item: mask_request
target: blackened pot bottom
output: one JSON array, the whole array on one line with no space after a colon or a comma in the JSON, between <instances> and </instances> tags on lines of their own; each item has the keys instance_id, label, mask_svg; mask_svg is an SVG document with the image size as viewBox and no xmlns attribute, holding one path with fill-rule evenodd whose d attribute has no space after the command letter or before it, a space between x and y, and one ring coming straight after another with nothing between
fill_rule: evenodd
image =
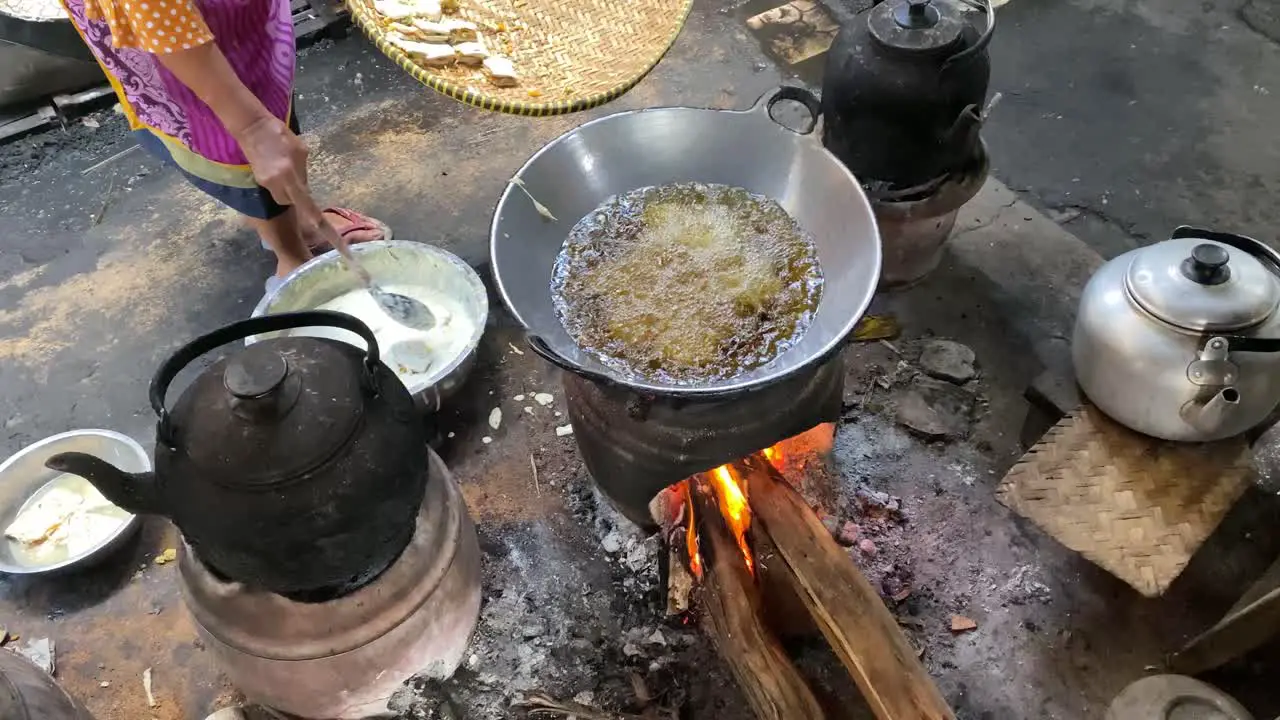
<instances>
[{"instance_id":1,"label":"blackened pot bottom","mask_svg":"<svg viewBox=\"0 0 1280 720\"><path fill-rule=\"evenodd\" d=\"M388 559L365 569L358 575L343 583L315 588L290 592L280 592L276 594L291 601L301 603L324 603L344 597L358 591L374 582L401 557L413 534L413 527L403 542L394 541L401 548ZM229 576L202 558L199 551L188 544L188 547L213 577L222 582L227 583L234 582Z\"/></svg>"},{"instance_id":2,"label":"blackened pot bottom","mask_svg":"<svg viewBox=\"0 0 1280 720\"><path fill-rule=\"evenodd\" d=\"M596 383L566 372L563 382L575 438L587 468L598 488L621 513L641 527L654 527L648 504L664 488L688 477L748 455L821 424L839 419L845 372L840 355L824 364L773 385L728 398L705 401L648 398L623 388Z\"/></svg>"}]
</instances>

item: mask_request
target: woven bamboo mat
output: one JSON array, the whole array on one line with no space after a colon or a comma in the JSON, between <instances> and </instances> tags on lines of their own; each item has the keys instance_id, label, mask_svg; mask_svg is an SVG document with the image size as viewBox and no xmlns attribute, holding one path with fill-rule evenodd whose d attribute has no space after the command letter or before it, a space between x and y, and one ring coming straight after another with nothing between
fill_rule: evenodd
<instances>
[{"instance_id":1,"label":"woven bamboo mat","mask_svg":"<svg viewBox=\"0 0 1280 720\"><path fill-rule=\"evenodd\" d=\"M613 100L635 86L658 62L674 42L687 17L693 0L461 0L457 17L476 23L489 52L511 58L521 79L517 87L501 88L490 83L479 68L456 65L440 68L421 65L387 39L386 19L375 11L373 0L346 0L354 18L379 49L423 84L456 100L479 108L521 115L546 116L586 110Z\"/></svg>"},{"instance_id":2,"label":"woven bamboo mat","mask_svg":"<svg viewBox=\"0 0 1280 720\"><path fill-rule=\"evenodd\" d=\"M1124 428L1087 404L1060 421L1013 466L997 490L997 499L1059 541L1152 598L1163 594L1247 487L1249 468L1246 444L1241 438L1206 444L1179 444L1155 440Z\"/></svg>"}]
</instances>

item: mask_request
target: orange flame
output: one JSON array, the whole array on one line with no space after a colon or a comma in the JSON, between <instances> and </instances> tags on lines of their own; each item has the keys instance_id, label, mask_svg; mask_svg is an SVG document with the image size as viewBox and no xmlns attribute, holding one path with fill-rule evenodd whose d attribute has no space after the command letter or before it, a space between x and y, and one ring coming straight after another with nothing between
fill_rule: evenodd
<instances>
[{"instance_id":1,"label":"orange flame","mask_svg":"<svg viewBox=\"0 0 1280 720\"><path fill-rule=\"evenodd\" d=\"M751 513L745 488L737 477L731 465L723 465L706 474L716 492L718 506L739 546L748 569L754 574L754 559L746 538L751 522ZM800 468L811 459L831 451L834 441L835 423L823 423L760 451L767 461L783 473L788 472L793 464ZM692 498L692 483L686 482L684 487L687 512L686 544L690 560L690 571L698 578L702 578L703 566L700 556Z\"/></svg>"},{"instance_id":2,"label":"orange flame","mask_svg":"<svg viewBox=\"0 0 1280 720\"><path fill-rule=\"evenodd\" d=\"M754 567L752 553L746 539L746 533L750 526L751 519L748 501L730 466L723 465L714 469L710 475L711 481L716 490L720 512L725 518L743 554L748 569L754 572Z\"/></svg>"},{"instance_id":3,"label":"orange flame","mask_svg":"<svg viewBox=\"0 0 1280 720\"><path fill-rule=\"evenodd\" d=\"M702 579L702 564L699 552L698 539L694 514L694 507L691 494L692 490L686 482L685 487L685 499L688 512L686 534L686 542L688 554L690 561L690 569L695 578Z\"/></svg>"},{"instance_id":4,"label":"orange flame","mask_svg":"<svg viewBox=\"0 0 1280 720\"><path fill-rule=\"evenodd\" d=\"M783 440L771 447L761 451L765 458L776 468L785 475L802 470L807 463L830 452L834 444L835 423L823 423L797 435Z\"/></svg>"}]
</instances>

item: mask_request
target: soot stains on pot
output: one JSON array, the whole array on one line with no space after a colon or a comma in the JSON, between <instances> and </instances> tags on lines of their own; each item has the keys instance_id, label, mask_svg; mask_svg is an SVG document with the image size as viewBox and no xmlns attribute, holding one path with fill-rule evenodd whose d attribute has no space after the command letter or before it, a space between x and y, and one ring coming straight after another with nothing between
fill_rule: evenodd
<instances>
[{"instance_id":1,"label":"soot stains on pot","mask_svg":"<svg viewBox=\"0 0 1280 720\"><path fill-rule=\"evenodd\" d=\"M824 143L865 184L889 191L903 191L951 175L977 154L978 137L991 69L986 49L995 27L995 13L988 3L984 10L985 29L971 22L964 3L953 0L892 0L879 4L845 23L827 54L823 88Z\"/></svg>"},{"instance_id":2,"label":"soot stains on pot","mask_svg":"<svg viewBox=\"0 0 1280 720\"><path fill-rule=\"evenodd\" d=\"M587 468L604 494L632 521L645 527L653 526L648 503L661 490L690 476L741 458L839 417L845 368L839 357L815 368L793 376L764 389L711 400L652 398L621 388L603 385L571 374L564 374L565 393L577 443Z\"/></svg>"}]
</instances>

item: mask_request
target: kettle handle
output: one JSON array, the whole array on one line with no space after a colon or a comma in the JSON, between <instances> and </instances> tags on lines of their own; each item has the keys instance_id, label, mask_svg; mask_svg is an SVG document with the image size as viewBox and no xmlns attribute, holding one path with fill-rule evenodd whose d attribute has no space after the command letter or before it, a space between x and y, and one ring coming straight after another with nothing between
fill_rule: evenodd
<instances>
[{"instance_id":1,"label":"kettle handle","mask_svg":"<svg viewBox=\"0 0 1280 720\"><path fill-rule=\"evenodd\" d=\"M261 316L235 322L199 337L182 347L161 364L150 382L149 401L158 418L157 429L158 439L167 444L172 444L171 418L166 405L168 389L180 371L197 358L221 346L255 335L305 327L328 326L353 332L366 341L368 347L364 361L366 386L376 394L376 371L379 365L379 350L375 334L362 322L349 314L324 310L314 310Z\"/></svg>"},{"instance_id":2,"label":"kettle handle","mask_svg":"<svg viewBox=\"0 0 1280 720\"><path fill-rule=\"evenodd\" d=\"M1183 225L1176 228L1170 235L1170 239L1185 239L1189 238L1209 240L1235 248L1251 255L1268 267L1271 273L1280 278L1280 253L1256 239L1242 235ZM1220 336L1226 340L1229 349L1239 352L1250 352L1269 353L1280 352L1280 338L1265 338L1242 336Z\"/></svg>"},{"instance_id":3,"label":"kettle handle","mask_svg":"<svg viewBox=\"0 0 1280 720\"><path fill-rule=\"evenodd\" d=\"M1265 264L1272 273L1280 277L1280 253L1263 243L1250 237L1237 234L1223 232L1183 225L1176 228L1170 235L1170 239L1183 239L1190 238L1203 239L1221 243L1240 250L1249 254Z\"/></svg>"},{"instance_id":4,"label":"kettle handle","mask_svg":"<svg viewBox=\"0 0 1280 720\"><path fill-rule=\"evenodd\" d=\"M987 28L973 45L960 51L945 60L942 66L942 71L956 64L960 63L981 52L989 45L993 37L996 21L996 15L993 0L960 0L963 4L983 10L988 20Z\"/></svg>"}]
</instances>

